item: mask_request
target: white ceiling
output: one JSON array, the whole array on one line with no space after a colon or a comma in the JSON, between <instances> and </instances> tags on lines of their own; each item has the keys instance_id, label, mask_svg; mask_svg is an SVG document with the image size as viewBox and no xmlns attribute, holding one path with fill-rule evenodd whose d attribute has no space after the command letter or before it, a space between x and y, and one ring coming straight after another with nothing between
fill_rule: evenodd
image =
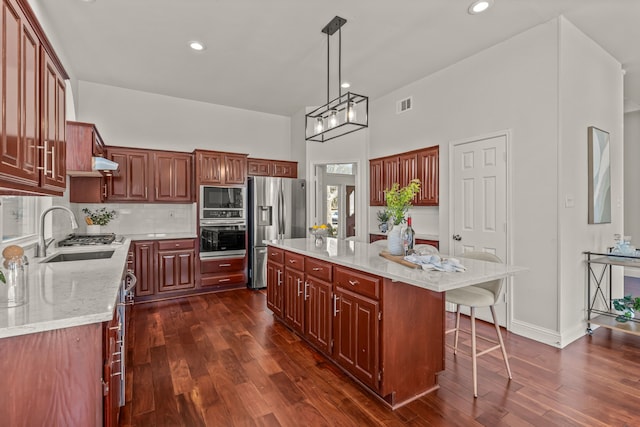
<instances>
[{"instance_id":1,"label":"white ceiling","mask_svg":"<svg viewBox=\"0 0 640 427\"><path fill-rule=\"evenodd\" d=\"M77 79L177 97L288 116L307 106L323 104L326 100L327 38L320 30L337 14L349 21L342 29L342 79L352 82L352 91L376 98L562 14L623 64L625 71L625 111L640 109L640 0L496 0L493 8L480 15L469 15L467 9L471 0L186 0L97 0L92 3L79 0L30 0L44 15L66 61L65 66ZM208 48L197 53L187 47L190 40L201 40ZM337 52L337 34L331 38L331 54ZM336 85L332 84L332 98L337 91Z\"/></svg>"}]
</instances>

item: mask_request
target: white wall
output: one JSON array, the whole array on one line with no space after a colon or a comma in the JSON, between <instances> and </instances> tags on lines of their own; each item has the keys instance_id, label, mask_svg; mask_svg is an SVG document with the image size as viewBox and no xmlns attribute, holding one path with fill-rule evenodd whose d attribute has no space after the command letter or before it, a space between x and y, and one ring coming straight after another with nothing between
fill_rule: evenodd
<instances>
[{"instance_id":1,"label":"white wall","mask_svg":"<svg viewBox=\"0 0 640 427\"><path fill-rule=\"evenodd\" d=\"M640 110L624 114L624 180L626 184L624 191L624 234L629 235L633 237L632 242L635 246L640 248L640 191L638 191L638 183L640 183L640 167L638 167L640 160Z\"/></svg>"},{"instance_id":2,"label":"white wall","mask_svg":"<svg viewBox=\"0 0 640 427\"><path fill-rule=\"evenodd\" d=\"M243 153L256 157L286 160L291 160L290 118L282 116L268 114L166 96L88 82L80 80L78 91L79 104L76 113L79 121L95 123L107 145L125 146L190 152L196 148Z\"/></svg>"},{"instance_id":3,"label":"white wall","mask_svg":"<svg viewBox=\"0 0 640 427\"><path fill-rule=\"evenodd\" d=\"M441 250L445 253L449 250L449 166L448 151L450 142L503 131L509 131L510 191L509 262L530 268L512 281L510 330L553 345L564 346L568 340L561 335L567 331L584 330L584 269L581 252L587 249L598 249L608 231L586 226L586 181L586 160L582 164L579 157L586 156L586 127L595 122L602 122L618 139L622 114L621 75L615 73L616 63L562 17L538 26L436 73L371 102L369 158L440 144L440 201L439 214ZM565 219L558 203L569 190L576 195L576 206ZM395 112L396 101L413 95L413 110L399 115ZM622 175L613 176L613 186L619 190L622 186ZM570 258L571 266L560 271L561 262ZM561 87L575 76L575 83L565 90ZM567 308L560 306L560 289ZM579 68L590 64L592 68L588 73ZM621 221L621 213L614 212L615 221ZM581 49L579 53L570 53L573 47ZM620 160L620 152L611 153ZM600 107L584 106L587 102ZM561 33L567 40L561 44ZM595 92L594 85L602 85ZM571 157L571 151L580 155Z\"/></svg>"},{"instance_id":4,"label":"white wall","mask_svg":"<svg viewBox=\"0 0 640 427\"><path fill-rule=\"evenodd\" d=\"M613 234L623 232L623 85L621 64L567 20L560 18L560 71L559 86L560 124L558 156L560 160L558 205L559 229L559 280L560 332L563 344L569 342L584 334L586 290L585 284L587 279L583 251L588 250L603 251L613 244ZM612 222L608 224L588 224L588 193L587 189L588 167L588 126L595 126L610 133L611 184L611 205ZM566 198L574 199L575 207L566 206ZM620 291L622 286L619 276L618 281Z\"/></svg>"}]
</instances>

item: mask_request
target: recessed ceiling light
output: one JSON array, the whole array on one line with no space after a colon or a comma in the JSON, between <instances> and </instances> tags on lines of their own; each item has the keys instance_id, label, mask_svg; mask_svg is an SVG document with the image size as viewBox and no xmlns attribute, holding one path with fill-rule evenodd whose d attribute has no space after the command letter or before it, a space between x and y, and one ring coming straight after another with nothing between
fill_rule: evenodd
<instances>
[{"instance_id":1,"label":"recessed ceiling light","mask_svg":"<svg viewBox=\"0 0 640 427\"><path fill-rule=\"evenodd\" d=\"M347 89L345 88L350 88L350 86L351 86L349 82L343 82L341 85L341 87Z\"/></svg>"},{"instance_id":2,"label":"recessed ceiling light","mask_svg":"<svg viewBox=\"0 0 640 427\"><path fill-rule=\"evenodd\" d=\"M493 5L493 0L476 0L470 5L468 9L468 13L473 14L477 14L481 13L485 11Z\"/></svg>"},{"instance_id":3,"label":"recessed ceiling light","mask_svg":"<svg viewBox=\"0 0 640 427\"><path fill-rule=\"evenodd\" d=\"M197 51L201 51L205 49L205 45L200 42L196 41L190 41L189 44L190 48Z\"/></svg>"}]
</instances>

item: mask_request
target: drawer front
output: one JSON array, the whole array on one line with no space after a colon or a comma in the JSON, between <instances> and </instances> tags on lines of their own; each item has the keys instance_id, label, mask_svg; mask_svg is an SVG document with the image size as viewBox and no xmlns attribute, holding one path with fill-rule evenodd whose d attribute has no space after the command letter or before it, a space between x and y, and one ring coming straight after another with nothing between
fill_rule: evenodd
<instances>
[{"instance_id":1,"label":"drawer front","mask_svg":"<svg viewBox=\"0 0 640 427\"><path fill-rule=\"evenodd\" d=\"M269 246L268 249L268 259L274 262L282 264L284 261L284 250L276 248Z\"/></svg>"},{"instance_id":2,"label":"drawer front","mask_svg":"<svg viewBox=\"0 0 640 427\"><path fill-rule=\"evenodd\" d=\"M284 263L286 268L291 268L300 271L304 271L305 267L305 259L304 255L302 255L290 252L285 252L285 261Z\"/></svg>"},{"instance_id":3,"label":"drawer front","mask_svg":"<svg viewBox=\"0 0 640 427\"><path fill-rule=\"evenodd\" d=\"M328 282L331 282L333 277L332 270L332 264L312 258L305 258L305 273Z\"/></svg>"},{"instance_id":4,"label":"drawer front","mask_svg":"<svg viewBox=\"0 0 640 427\"><path fill-rule=\"evenodd\" d=\"M161 240L157 242L158 248L160 250L164 250L187 249L195 249L195 239L184 239L182 240Z\"/></svg>"},{"instance_id":5,"label":"drawer front","mask_svg":"<svg viewBox=\"0 0 640 427\"><path fill-rule=\"evenodd\" d=\"M381 280L379 277L368 275L345 268L336 266L334 269L335 284L345 289L367 296L377 299L380 297L380 286Z\"/></svg>"},{"instance_id":6,"label":"drawer front","mask_svg":"<svg viewBox=\"0 0 640 427\"><path fill-rule=\"evenodd\" d=\"M201 287L216 286L231 285L235 285L246 284L246 278L244 273L234 273L230 274L220 274L201 278Z\"/></svg>"},{"instance_id":7,"label":"drawer front","mask_svg":"<svg viewBox=\"0 0 640 427\"><path fill-rule=\"evenodd\" d=\"M232 258L227 259L218 259L200 260L200 272L204 274L209 273L213 273L236 272L244 270L244 258Z\"/></svg>"}]
</instances>

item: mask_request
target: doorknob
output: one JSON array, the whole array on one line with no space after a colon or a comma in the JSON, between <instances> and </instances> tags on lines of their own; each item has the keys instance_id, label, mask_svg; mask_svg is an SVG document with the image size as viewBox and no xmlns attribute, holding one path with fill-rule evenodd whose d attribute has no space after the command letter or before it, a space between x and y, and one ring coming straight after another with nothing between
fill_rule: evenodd
<instances>
[{"instance_id":1,"label":"doorknob","mask_svg":"<svg viewBox=\"0 0 640 427\"><path fill-rule=\"evenodd\" d=\"M462 239L462 238L459 234L455 234L452 236L453 240L457 241L461 241Z\"/></svg>"}]
</instances>

